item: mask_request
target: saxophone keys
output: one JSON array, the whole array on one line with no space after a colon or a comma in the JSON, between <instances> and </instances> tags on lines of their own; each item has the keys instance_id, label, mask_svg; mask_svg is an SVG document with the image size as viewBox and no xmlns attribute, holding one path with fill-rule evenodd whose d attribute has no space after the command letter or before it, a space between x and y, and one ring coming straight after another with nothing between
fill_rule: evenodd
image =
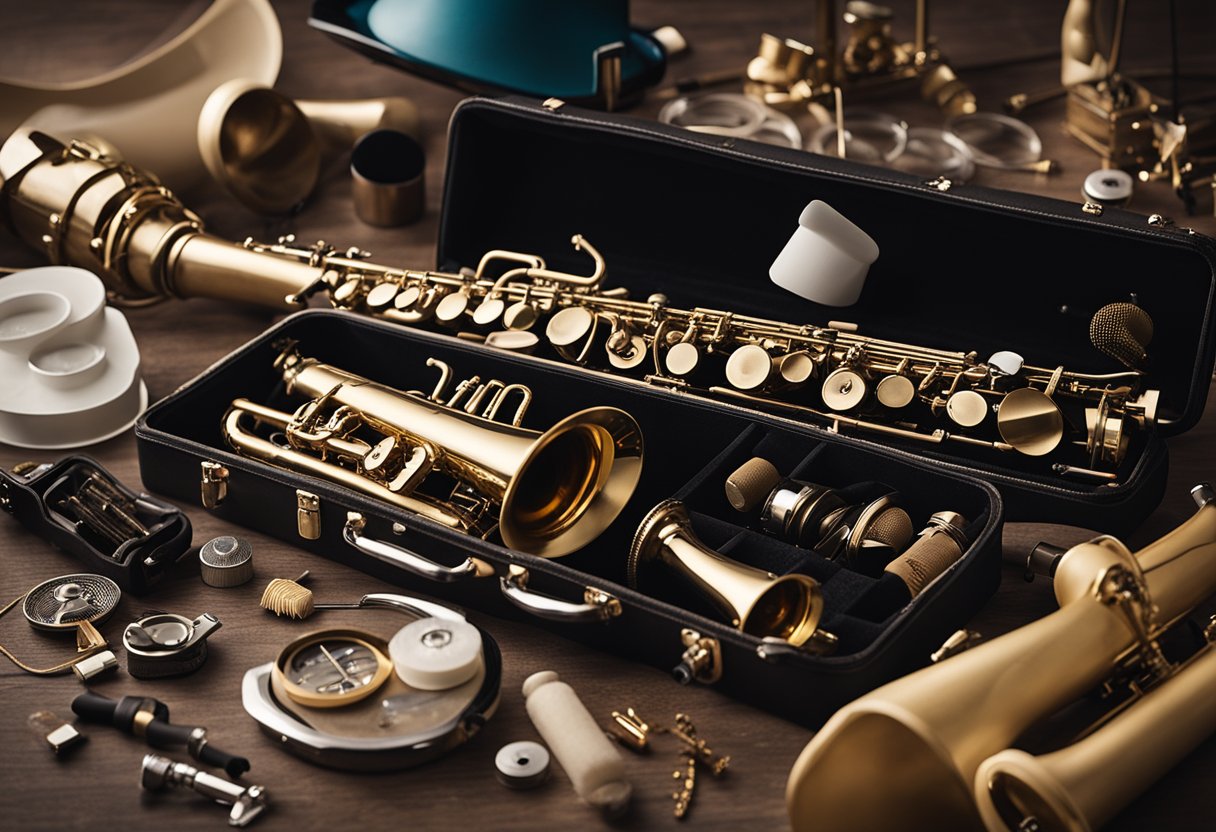
<instances>
[{"instance_id":1,"label":"saxophone keys","mask_svg":"<svg viewBox=\"0 0 1216 832\"><path fill-rule=\"evenodd\" d=\"M916 395L916 386L906 375L892 374L884 377L878 382L875 389L876 397L880 404L891 409L901 409L911 403Z\"/></svg>"},{"instance_id":2,"label":"saxophone keys","mask_svg":"<svg viewBox=\"0 0 1216 832\"><path fill-rule=\"evenodd\" d=\"M346 280L337 287L333 292L331 297L335 304L343 307L352 305L360 290L362 282L358 277L351 277Z\"/></svg>"},{"instance_id":3,"label":"saxophone keys","mask_svg":"<svg viewBox=\"0 0 1216 832\"><path fill-rule=\"evenodd\" d=\"M615 369L634 369L643 363L648 356L647 342L643 336L633 335L624 330L618 330L606 345L606 349L609 362Z\"/></svg>"},{"instance_id":4,"label":"saxophone keys","mask_svg":"<svg viewBox=\"0 0 1216 832\"><path fill-rule=\"evenodd\" d=\"M856 408L865 400L868 390L868 380L857 370L848 367L838 369L829 374L822 385L821 394L826 406L832 410L842 412Z\"/></svg>"},{"instance_id":5,"label":"saxophone keys","mask_svg":"<svg viewBox=\"0 0 1216 832\"><path fill-rule=\"evenodd\" d=\"M506 308L503 314L503 324L508 330L519 331L529 330L535 324L539 317L539 310L531 303L521 300Z\"/></svg>"},{"instance_id":6,"label":"saxophone keys","mask_svg":"<svg viewBox=\"0 0 1216 832\"><path fill-rule=\"evenodd\" d=\"M470 298L467 292L462 290L444 296L438 303L435 309L436 320L443 324L451 325L458 321L468 310Z\"/></svg>"},{"instance_id":7,"label":"saxophone keys","mask_svg":"<svg viewBox=\"0 0 1216 832\"><path fill-rule=\"evenodd\" d=\"M690 375L697 369L701 360L701 349L696 343L680 341L669 348L664 357L664 365L668 373L677 377L682 377Z\"/></svg>"},{"instance_id":8,"label":"saxophone keys","mask_svg":"<svg viewBox=\"0 0 1216 832\"><path fill-rule=\"evenodd\" d=\"M474 322L480 326L488 326L501 318L505 309L505 304L500 298L486 298L473 312L472 316Z\"/></svg>"},{"instance_id":9,"label":"saxophone keys","mask_svg":"<svg viewBox=\"0 0 1216 832\"><path fill-rule=\"evenodd\" d=\"M979 425L985 420L989 409L988 404L983 395L973 390L962 390L954 393L947 399L945 407L946 413L951 420L962 427L975 427Z\"/></svg>"},{"instance_id":10,"label":"saxophone keys","mask_svg":"<svg viewBox=\"0 0 1216 832\"><path fill-rule=\"evenodd\" d=\"M1051 452L1058 446L1063 436L1063 417L1059 408L1048 395L1033 388L1025 387L1011 391L1002 400L997 409L997 426L1003 440L1019 452L1032 456L1041 456Z\"/></svg>"},{"instance_id":11,"label":"saxophone keys","mask_svg":"<svg viewBox=\"0 0 1216 832\"><path fill-rule=\"evenodd\" d=\"M798 351L774 357L763 347L757 344L745 344L732 352L727 361L726 376L729 383L737 389L748 391L774 387L791 388L804 383L815 374L816 366L815 360L807 351Z\"/></svg>"},{"instance_id":12,"label":"saxophone keys","mask_svg":"<svg viewBox=\"0 0 1216 832\"><path fill-rule=\"evenodd\" d=\"M365 301L366 306L373 311L386 308L393 303L399 292L399 286L395 283L386 281L375 285L367 294Z\"/></svg>"},{"instance_id":13,"label":"saxophone keys","mask_svg":"<svg viewBox=\"0 0 1216 832\"><path fill-rule=\"evenodd\" d=\"M551 317L546 327L546 336L552 345L560 350L571 346L583 340L592 332L595 322L595 317L587 308L579 306L572 306L560 310Z\"/></svg>"}]
</instances>

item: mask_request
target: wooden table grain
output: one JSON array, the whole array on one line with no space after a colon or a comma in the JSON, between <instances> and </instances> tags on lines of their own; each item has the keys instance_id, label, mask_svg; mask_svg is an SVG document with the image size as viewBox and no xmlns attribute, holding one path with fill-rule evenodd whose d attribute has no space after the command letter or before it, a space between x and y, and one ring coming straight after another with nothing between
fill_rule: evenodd
<instances>
[{"instance_id":1,"label":"wooden table grain","mask_svg":"<svg viewBox=\"0 0 1216 832\"><path fill-rule=\"evenodd\" d=\"M492 773L494 752L506 742L536 738L518 691L524 677L540 669L557 669L598 717L631 704L658 721L688 711L715 749L733 756L729 775L700 781L687 829L787 829L784 792L787 774L812 732L726 698L709 687L677 687L665 672L605 655L539 629L473 612L472 619L493 632L504 653L503 696L497 714L467 746L416 770L375 776L318 769L279 751L244 713L240 703L240 678L300 632L297 625L265 616L256 603L265 580L310 569L318 596L334 601L392 587L258 533L232 527L196 507L189 507L196 545L224 532L244 534L255 547L256 581L234 590L203 586L192 557L147 599L126 598L103 632L115 642L123 625L150 607L190 614L212 611L224 622L204 668L182 679L137 683L121 672L94 686L105 695L152 694L170 704L174 721L207 726L216 745L252 759L251 780L268 787L273 808L256 826L263 829L451 829L554 830L607 825L577 800L560 770L537 792L512 792L496 784ZM36 678L0 662L0 827L8 829L217 829L225 811L189 793L150 798L137 787L142 742L106 728L85 726L90 742L66 759L57 760L25 725L28 714L46 708L65 716L81 685L71 676ZM445 158L445 124L462 94L369 62L305 26L305 2L276 2L285 48L278 89L291 96L314 98L407 95L422 110L427 154L427 214L422 222L404 230L375 230L356 222L341 162L331 165L314 200L292 220L268 222L236 206L211 185L185 194L218 235L267 239L283 232L372 250L380 262L424 266L433 262ZM7 4L0 29L0 76L68 80L102 71L151 48L194 18L206 2L113 1ZM933 30L987 110L1013 91L1048 89L1058 78L1058 44L1064 0L1000 4L945 0L933 3ZM813 4L803 2L635 1L631 17L642 25L675 24L693 45L689 55L672 64L667 80L744 66L763 31L815 42ZM272 323L270 314L197 299L126 312L143 354L143 372L152 400L165 396ZM1216 740L1210 739L1118 816L1109 829L1189 830L1211 825ZM1134 547L1158 536L1190 515L1189 486L1214 476L1216 420L1210 409L1195 429L1170 441L1171 469L1165 501L1129 540ZM1054 101L1027 114L1064 172L1052 177L981 170L976 180L997 187L1048 194L1079 203L1082 176L1098 166L1094 157L1062 132L1063 102ZM79 564L6 519L0 521L0 603L53 575L79 570ZM616 826L626 829L678 828L671 815L673 752L627 759L636 792L632 814ZM1047 582L1023 583L1016 568L1006 567L1000 591L970 625L991 637L1049 613L1054 605ZM1135 43L1128 46L1126 67L1168 64L1161 14L1133 2ZM31 661L56 662L66 645L33 633L17 614L0 619L0 641ZM1166 214L1213 235L1210 195L1200 197L1204 215L1189 218L1164 183L1139 187L1132 209ZM1214 26L1203 2L1182 2L1184 65L1202 64ZM140 484L133 435L84 448L127 484ZM1087 537L1087 530L1011 523L1004 539L1011 553L1045 537L1067 545ZM878 101L913 124L940 124L935 109L903 95ZM0 237L0 264L38 266L39 258L10 239ZM7 467L26 459L49 461L60 455L0 445L0 463ZM368 625L380 613L330 613L325 625ZM913 3L896 2L897 33L910 38ZM653 95L634 111L653 116L662 102Z\"/></svg>"}]
</instances>

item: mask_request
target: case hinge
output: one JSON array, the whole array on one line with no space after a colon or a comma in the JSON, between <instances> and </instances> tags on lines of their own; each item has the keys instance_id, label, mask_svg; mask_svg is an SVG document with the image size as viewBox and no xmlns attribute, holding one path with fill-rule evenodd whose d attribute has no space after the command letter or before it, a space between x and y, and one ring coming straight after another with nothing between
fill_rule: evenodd
<instances>
[{"instance_id":1,"label":"case hinge","mask_svg":"<svg viewBox=\"0 0 1216 832\"><path fill-rule=\"evenodd\" d=\"M201 502L204 508L213 509L219 506L226 498L228 489L229 469L219 463L203 460L200 464L201 472Z\"/></svg>"},{"instance_id":2,"label":"case hinge","mask_svg":"<svg viewBox=\"0 0 1216 832\"><path fill-rule=\"evenodd\" d=\"M685 627L681 632L681 642L685 648L679 664L672 670L673 677L682 684L688 684L694 680L706 684L712 684L722 677L722 655L719 641L711 637L706 637L691 629Z\"/></svg>"},{"instance_id":3,"label":"case hinge","mask_svg":"<svg viewBox=\"0 0 1216 832\"><path fill-rule=\"evenodd\" d=\"M943 192L947 192L952 188L953 184L952 180L943 176L939 176L931 180L924 181L924 186L933 189Z\"/></svg>"},{"instance_id":4,"label":"case hinge","mask_svg":"<svg viewBox=\"0 0 1216 832\"><path fill-rule=\"evenodd\" d=\"M552 112L556 112L565 106L565 101L559 98L551 97L542 102L542 107Z\"/></svg>"},{"instance_id":5,"label":"case hinge","mask_svg":"<svg viewBox=\"0 0 1216 832\"><path fill-rule=\"evenodd\" d=\"M1089 201L1082 203L1081 210L1085 213L1096 216L1102 216L1105 207L1100 203Z\"/></svg>"},{"instance_id":6,"label":"case hinge","mask_svg":"<svg viewBox=\"0 0 1216 832\"><path fill-rule=\"evenodd\" d=\"M297 504L297 531L300 537L309 540L315 540L319 538L321 533L320 503L316 495L297 488L296 492Z\"/></svg>"}]
</instances>

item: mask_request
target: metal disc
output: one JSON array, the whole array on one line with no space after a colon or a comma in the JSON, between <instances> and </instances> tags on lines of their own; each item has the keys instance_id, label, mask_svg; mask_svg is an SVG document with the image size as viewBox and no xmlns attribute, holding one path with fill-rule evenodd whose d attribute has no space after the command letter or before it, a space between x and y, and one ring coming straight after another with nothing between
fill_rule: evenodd
<instances>
[{"instance_id":1,"label":"metal disc","mask_svg":"<svg viewBox=\"0 0 1216 832\"><path fill-rule=\"evenodd\" d=\"M397 295L399 288L397 284L390 282L386 282L375 285L368 293L365 302L369 309L379 309L387 306L393 302Z\"/></svg>"},{"instance_id":2,"label":"metal disc","mask_svg":"<svg viewBox=\"0 0 1216 832\"><path fill-rule=\"evenodd\" d=\"M630 350L627 355L621 355L611 350L606 350L610 364L616 369L633 369L645 361L648 356L646 341L642 336L631 336L630 341Z\"/></svg>"},{"instance_id":3,"label":"metal disc","mask_svg":"<svg viewBox=\"0 0 1216 832\"><path fill-rule=\"evenodd\" d=\"M800 384L804 383L813 376L815 369L814 361L809 353L805 351L798 351L783 356L779 361L779 371L783 380L791 384Z\"/></svg>"},{"instance_id":4,"label":"metal disc","mask_svg":"<svg viewBox=\"0 0 1216 832\"><path fill-rule=\"evenodd\" d=\"M489 333L486 338L484 343L488 346L511 351L526 352L531 350L539 343L539 338L535 333L515 330L508 330Z\"/></svg>"},{"instance_id":5,"label":"metal disc","mask_svg":"<svg viewBox=\"0 0 1216 832\"><path fill-rule=\"evenodd\" d=\"M116 608L121 597L120 589L114 581L101 575L82 573L76 573L53 578L38 585L28 592L23 603L23 613L31 625L39 629L54 630L71 627L84 622L100 623L110 616Z\"/></svg>"},{"instance_id":6,"label":"metal disc","mask_svg":"<svg viewBox=\"0 0 1216 832\"><path fill-rule=\"evenodd\" d=\"M1017 375L1021 370L1024 364L1024 359L1020 354L1010 351L1000 351L989 357L987 364L991 373L996 376L1010 376Z\"/></svg>"},{"instance_id":7,"label":"metal disc","mask_svg":"<svg viewBox=\"0 0 1216 832\"><path fill-rule=\"evenodd\" d=\"M825 380L821 390L825 405L834 411L846 411L858 406L865 398L867 391L867 385L865 379L856 371L846 368L840 368L831 373Z\"/></svg>"},{"instance_id":8,"label":"metal disc","mask_svg":"<svg viewBox=\"0 0 1216 832\"><path fill-rule=\"evenodd\" d=\"M520 301L513 304L506 309L503 315L504 326L512 330L528 330L535 324L539 316L539 312L533 304Z\"/></svg>"},{"instance_id":9,"label":"metal disc","mask_svg":"<svg viewBox=\"0 0 1216 832\"><path fill-rule=\"evenodd\" d=\"M422 290L417 284L404 289L397 294L393 301L394 306L399 310L405 309L414 305L420 298L422 294Z\"/></svg>"},{"instance_id":10,"label":"metal disc","mask_svg":"<svg viewBox=\"0 0 1216 832\"><path fill-rule=\"evenodd\" d=\"M1032 456L1041 456L1051 452L1058 446L1063 436L1063 417L1057 405L1044 393L1032 388L1019 388L1006 395L998 407L997 416L998 429L1004 441L1020 452Z\"/></svg>"},{"instance_id":11,"label":"metal disc","mask_svg":"<svg viewBox=\"0 0 1216 832\"><path fill-rule=\"evenodd\" d=\"M500 783L512 789L526 789L536 787L545 781L549 773L550 755L547 749L539 743L527 741L519 741L503 746L497 753L495 758L496 776Z\"/></svg>"},{"instance_id":12,"label":"metal disc","mask_svg":"<svg viewBox=\"0 0 1216 832\"><path fill-rule=\"evenodd\" d=\"M901 375L888 375L880 380L876 386L876 395L879 402L888 408L897 409L903 408L912 402L915 397L916 389L911 379Z\"/></svg>"},{"instance_id":13,"label":"metal disc","mask_svg":"<svg viewBox=\"0 0 1216 832\"><path fill-rule=\"evenodd\" d=\"M476 324L483 326L489 325L499 318L503 313L505 306L504 302L500 299L485 299L473 312L473 319Z\"/></svg>"},{"instance_id":14,"label":"metal disc","mask_svg":"<svg viewBox=\"0 0 1216 832\"><path fill-rule=\"evenodd\" d=\"M468 307L469 297L462 293L454 293L446 296L439 302L436 308L436 318L442 322L453 322L462 316Z\"/></svg>"},{"instance_id":15,"label":"metal disc","mask_svg":"<svg viewBox=\"0 0 1216 832\"><path fill-rule=\"evenodd\" d=\"M577 306L564 308L552 316L546 328L546 337L554 346L563 347L576 343L586 336L594 324L594 316L587 308Z\"/></svg>"},{"instance_id":16,"label":"metal disc","mask_svg":"<svg viewBox=\"0 0 1216 832\"><path fill-rule=\"evenodd\" d=\"M676 376L685 376L695 370L700 360L700 349L694 344L690 342L681 342L672 346L666 354L664 361L668 372Z\"/></svg>"},{"instance_id":17,"label":"metal disc","mask_svg":"<svg viewBox=\"0 0 1216 832\"><path fill-rule=\"evenodd\" d=\"M727 362L725 371L728 382L738 390L754 390L764 385L773 374L773 359L762 346L747 343L732 352Z\"/></svg>"},{"instance_id":18,"label":"metal disc","mask_svg":"<svg viewBox=\"0 0 1216 832\"><path fill-rule=\"evenodd\" d=\"M962 390L951 395L946 404L946 412L950 419L962 427L975 427L982 423L988 414L988 404L982 394L972 390Z\"/></svg>"}]
</instances>

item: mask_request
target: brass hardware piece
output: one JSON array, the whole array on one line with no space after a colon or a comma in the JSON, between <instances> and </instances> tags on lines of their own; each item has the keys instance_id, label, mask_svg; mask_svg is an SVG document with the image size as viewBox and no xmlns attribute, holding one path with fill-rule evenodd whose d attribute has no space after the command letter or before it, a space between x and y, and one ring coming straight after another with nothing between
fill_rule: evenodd
<instances>
[{"instance_id":1,"label":"brass hardware piece","mask_svg":"<svg viewBox=\"0 0 1216 832\"><path fill-rule=\"evenodd\" d=\"M947 192L952 188L953 184L952 180L943 176L939 176L931 180L927 180L923 183L926 187L943 192Z\"/></svg>"},{"instance_id":2,"label":"brass hardware piece","mask_svg":"<svg viewBox=\"0 0 1216 832\"><path fill-rule=\"evenodd\" d=\"M565 101L559 98L551 97L542 101L542 106L546 109L552 112L556 112L565 106Z\"/></svg>"},{"instance_id":3,"label":"brass hardware piece","mask_svg":"<svg viewBox=\"0 0 1216 832\"><path fill-rule=\"evenodd\" d=\"M213 509L222 504L228 493L229 470L219 463L203 460L200 464L201 474L201 502L204 508Z\"/></svg>"},{"instance_id":4,"label":"brass hardware piece","mask_svg":"<svg viewBox=\"0 0 1216 832\"><path fill-rule=\"evenodd\" d=\"M967 629L960 629L951 634L941 646L930 655L930 661L936 664L965 651L978 643L982 638L981 634L976 631Z\"/></svg>"},{"instance_id":5,"label":"brass hardware piece","mask_svg":"<svg viewBox=\"0 0 1216 832\"><path fill-rule=\"evenodd\" d=\"M292 344L285 344L276 364L289 391L310 398L293 415L241 399L235 400L223 420L223 435L238 452L286 468L319 476L452 528L485 537L496 529L507 547L543 557L559 557L581 548L607 528L627 502L640 478L644 443L635 419L614 407L593 407L571 414L543 433L491 420L500 401L520 385L498 385L496 393L481 415L454 405L461 396L481 384L476 375L457 386L458 392L443 402L442 395L401 392L300 354ZM433 470L449 476L458 482L446 500L419 494L417 489ZM285 437L281 444L258 435L258 426L269 427Z\"/></svg>"},{"instance_id":6,"label":"brass hardware piece","mask_svg":"<svg viewBox=\"0 0 1216 832\"><path fill-rule=\"evenodd\" d=\"M712 684L720 679L723 671L721 647L717 639L703 636L698 632L684 627L681 631L681 642L684 647L679 663L672 671L674 678L681 684L688 684L693 680L706 684Z\"/></svg>"},{"instance_id":7,"label":"brass hardware piece","mask_svg":"<svg viewBox=\"0 0 1216 832\"><path fill-rule=\"evenodd\" d=\"M1081 210L1085 213L1096 216L1102 216L1105 207L1100 203L1089 201L1087 201L1081 205Z\"/></svg>"},{"instance_id":8,"label":"brass hardware piece","mask_svg":"<svg viewBox=\"0 0 1216 832\"><path fill-rule=\"evenodd\" d=\"M1149 216L1147 220L1148 225L1152 227L1161 228L1169 227L1174 225L1174 221L1170 218L1160 214L1154 213Z\"/></svg>"},{"instance_id":9,"label":"brass hardware piece","mask_svg":"<svg viewBox=\"0 0 1216 832\"><path fill-rule=\"evenodd\" d=\"M316 495L306 491L297 489L296 493L297 511L297 532L300 537L309 540L317 540L321 534L320 501Z\"/></svg>"},{"instance_id":10,"label":"brass hardware piece","mask_svg":"<svg viewBox=\"0 0 1216 832\"><path fill-rule=\"evenodd\" d=\"M618 598L610 593L591 586L584 587L582 604L562 600L528 589L529 571L516 563L509 567L508 575L500 578L500 590L508 601L538 617L556 621L577 622L607 621L622 615L623 609Z\"/></svg>"}]
</instances>

